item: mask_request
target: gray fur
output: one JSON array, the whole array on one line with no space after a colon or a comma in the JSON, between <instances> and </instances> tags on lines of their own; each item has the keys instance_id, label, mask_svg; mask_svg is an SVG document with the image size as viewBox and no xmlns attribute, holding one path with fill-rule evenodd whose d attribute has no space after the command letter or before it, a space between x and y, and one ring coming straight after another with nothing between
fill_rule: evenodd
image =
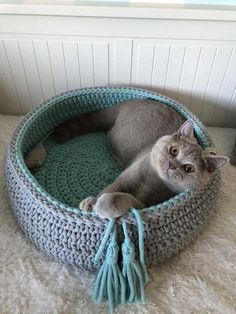
<instances>
[{"instance_id":1,"label":"gray fur","mask_svg":"<svg viewBox=\"0 0 236 314\"><path fill-rule=\"evenodd\" d=\"M79 128L73 125L72 131L79 129L79 134L95 131L108 131L108 141L114 156L125 169L116 180L102 191L97 197L88 197L80 203L80 209L87 211L94 210L102 218L118 217L126 213L130 207L143 208L158 204L187 189L199 189L208 181L213 171L228 162L227 156L210 156L205 153L194 136L192 121L186 121L178 112L163 104L148 100L136 100L123 103L112 108L79 116L77 120ZM74 136L73 132L68 133L68 120L65 125L67 138ZM178 156L171 155L170 151L173 147L178 149ZM195 171L187 174L184 169L187 165Z\"/></svg>"}]
</instances>

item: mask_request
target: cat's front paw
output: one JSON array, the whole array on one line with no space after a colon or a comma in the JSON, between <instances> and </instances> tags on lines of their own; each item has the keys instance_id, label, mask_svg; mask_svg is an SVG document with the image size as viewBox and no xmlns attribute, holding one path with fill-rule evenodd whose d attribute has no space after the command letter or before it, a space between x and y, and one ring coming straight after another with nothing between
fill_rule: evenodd
<instances>
[{"instance_id":1,"label":"cat's front paw","mask_svg":"<svg viewBox=\"0 0 236 314\"><path fill-rule=\"evenodd\" d=\"M98 198L96 203L94 207L94 210L100 218L114 218L119 217L128 212L130 206L121 198L123 197L117 194L119 193L104 193Z\"/></svg>"},{"instance_id":2,"label":"cat's front paw","mask_svg":"<svg viewBox=\"0 0 236 314\"><path fill-rule=\"evenodd\" d=\"M80 205L79 206L79 207L82 211L89 212L93 211L93 208L95 204L97 199L95 197L89 196L91 197L88 197L81 201Z\"/></svg>"}]
</instances>

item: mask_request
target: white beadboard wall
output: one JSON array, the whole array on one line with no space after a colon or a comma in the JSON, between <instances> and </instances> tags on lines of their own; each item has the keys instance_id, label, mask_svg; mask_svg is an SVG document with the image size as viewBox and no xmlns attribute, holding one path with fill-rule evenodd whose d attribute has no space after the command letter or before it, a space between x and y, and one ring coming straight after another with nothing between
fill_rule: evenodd
<instances>
[{"instance_id":1,"label":"white beadboard wall","mask_svg":"<svg viewBox=\"0 0 236 314\"><path fill-rule=\"evenodd\" d=\"M201 25L195 20L166 20L151 19L152 25L149 19L131 19L101 18L93 17L86 21L83 17L60 17L46 16L36 16L28 14L24 18L18 15L2 14L0 18L0 113L9 114L24 114L38 104L51 97L64 91L83 87L111 85L129 85L145 87L154 90L178 100L189 108L206 124L219 126L236 127L236 21L200 21ZM135 29L135 20L139 28L143 26L142 33ZM153 37L153 27L157 27L156 35ZM125 33L123 27L124 21L128 26ZM109 31L104 29L109 19ZM169 35L170 31L167 27L172 27L172 39ZM70 30L71 26L77 27L78 31ZM216 30L221 28L220 32L214 33L214 25ZM83 25L83 31L79 30ZM120 33L118 27L122 28Z\"/></svg>"}]
</instances>

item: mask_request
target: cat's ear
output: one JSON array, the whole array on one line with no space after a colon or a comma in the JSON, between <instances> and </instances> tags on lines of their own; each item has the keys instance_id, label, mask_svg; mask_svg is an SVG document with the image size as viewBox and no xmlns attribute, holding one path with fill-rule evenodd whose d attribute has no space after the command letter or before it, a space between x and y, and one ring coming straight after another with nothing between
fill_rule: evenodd
<instances>
[{"instance_id":1,"label":"cat's ear","mask_svg":"<svg viewBox=\"0 0 236 314\"><path fill-rule=\"evenodd\" d=\"M190 139L192 139L194 136L193 124L191 120L188 120L184 122L181 126L177 132L177 134L184 136Z\"/></svg>"},{"instance_id":2,"label":"cat's ear","mask_svg":"<svg viewBox=\"0 0 236 314\"><path fill-rule=\"evenodd\" d=\"M225 165L229 162L229 158L225 156L218 156L210 155L205 157L206 165L208 172L212 173L213 172L217 169Z\"/></svg>"}]
</instances>

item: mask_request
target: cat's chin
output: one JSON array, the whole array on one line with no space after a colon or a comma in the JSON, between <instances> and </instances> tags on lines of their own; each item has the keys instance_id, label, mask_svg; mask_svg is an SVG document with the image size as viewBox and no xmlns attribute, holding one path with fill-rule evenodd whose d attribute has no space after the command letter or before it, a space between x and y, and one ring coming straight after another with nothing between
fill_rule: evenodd
<instances>
[{"instance_id":1,"label":"cat's chin","mask_svg":"<svg viewBox=\"0 0 236 314\"><path fill-rule=\"evenodd\" d=\"M156 170L156 171L158 174L161 180L162 179L164 181L166 181L170 179L169 177L168 170L169 169L160 169L160 168L159 166Z\"/></svg>"}]
</instances>

